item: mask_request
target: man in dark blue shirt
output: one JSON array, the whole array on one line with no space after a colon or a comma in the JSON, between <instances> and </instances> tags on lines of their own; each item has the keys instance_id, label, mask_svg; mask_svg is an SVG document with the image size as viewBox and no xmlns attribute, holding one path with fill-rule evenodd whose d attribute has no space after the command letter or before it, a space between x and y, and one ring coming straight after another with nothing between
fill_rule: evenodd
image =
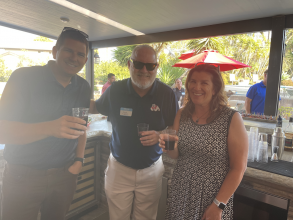
<instances>
[{"instance_id":1,"label":"man in dark blue shirt","mask_svg":"<svg viewBox=\"0 0 293 220\"><path fill-rule=\"evenodd\" d=\"M161 157L162 152L160 147L158 146L159 132L169 126L172 126L178 107L177 101L174 93L171 88L156 79L157 70L158 66L156 53L153 48L147 45L141 45L135 48L128 63L131 78L123 80L118 82L114 82L96 102L91 102L92 112L97 112L109 116L113 127L112 136L110 144L111 153L105 173L105 190L109 207L110 219L113 220L130 219L131 210L133 219L148 220L156 220L158 204L161 193L162 176L164 171L164 167ZM140 122L149 124L149 131L145 131L141 133L142 137L138 136L137 126Z\"/></svg>"},{"instance_id":2,"label":"man in dark blue shirt","mask_svg":"<svg viewBox=\"0 0 293 220\"><path fill-rule=\"evenodd\" d=\"M258 114L262 114L264 113L264 109L266 92L267 78L268 71L267 69L264 73L264 80L259 83L257 83L250 87L246 95L245 106L246 113Z\"/></svg>"},{"instance_id":3,"label":"man in dark blue shirt","mask_svg":"<svg viewBox=\"0 0 293 220\"><path fill-rule=\"evenodd\" d=\"M77 175L81 169L83 160L86 141L86 128L84 120L72 116L72 108L81 107L89 107L91 90L89 84L77 74L83 67L87 60L88 46L87 35L79 30L68 28L64 28L53 48L53 56L56 61L49 61L46 66L40 66L21 68L14 72L7 83L0 102L0 143L5 144L4 157L7 161L4 173L2 192L2 219L36 220L40 209L42 220L63 220L69 208L75 191Z\"/></svg>"},{"instance_id":4,"label":"man in dark blue shirt","mask_svg":"<svg viewBox=\"0 0 293 220\"><path fill-rule=\"evenodd\" d=\"M184 101L185 95L185 90L186 89L182 88L182 82L180 78L179 78L175 80L175 85L177 87L173 89L174 92L177 98L177 100L180 108L182 106Z\"/></svg>"}]
</instances>

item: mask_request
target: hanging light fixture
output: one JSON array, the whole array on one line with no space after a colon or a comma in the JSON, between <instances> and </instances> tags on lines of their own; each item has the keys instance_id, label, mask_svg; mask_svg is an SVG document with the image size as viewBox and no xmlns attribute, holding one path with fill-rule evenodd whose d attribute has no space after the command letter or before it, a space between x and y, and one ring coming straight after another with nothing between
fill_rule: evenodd
<instances>
[{"instance_id":1,"label":"hanging light fixture","mask_svg":"<svg viewBox=\"0 0 293 220\"><path fill-rule=\"evenodd\" d=\"M94 56L94 62L95 64L99 64L100 62L100 57L98 53L95 53Z\"/></svg>"}]
</instances>

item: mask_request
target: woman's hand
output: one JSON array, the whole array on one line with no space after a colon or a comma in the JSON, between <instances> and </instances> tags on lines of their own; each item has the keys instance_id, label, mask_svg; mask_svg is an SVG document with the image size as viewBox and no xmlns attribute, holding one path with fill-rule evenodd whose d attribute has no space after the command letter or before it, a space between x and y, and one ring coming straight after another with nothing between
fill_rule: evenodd
<instances>
[{"instance_id":1,"label":"woman's hand","mask_svg":"<svg viewBox=\"0 0 293 220\"><path fill-rule=\"evenodd\" d=\"M165 149L165 141L163 141L167 138L165 137L169 135L167 134L160 134L159 137L159 146L162 148L163 152L167 152L169 151ZM174 150L177 149L178 144L178 140L179 140L178 136L176 136L172 138L176 139L175 140Z\"/></svg>"},{"instance_id":2,"label":"woman's hand","mask_svg":"<svg viewBox=\"0 0 293 220\"><path fill-rule=\"evenodd\" d=\"M218 206L217 208L216 204L212 203L205 211L203 217L202 216L201 220L221 220L222 212L222 211Z\"/></svg>"},{"instance_id":3,"label":"woman's hand","mask_svg":"<svg viewBox=\"0 0 293 220\"><path fill-rule=\"evenodd\" d=\"M69 172L74 175L78 175L80 172L82 168L82 163L79 161L75 161L68 169Z\"/></svg>"},{"instance_id":4,"label":"woman's hand","mask_svg":"<svg viewBox=\"0 0 293 220\"><path fill-rule=\"evenodd\" d=\"M161 147L163 152L167 152L167 150L165 150L165 141L163 141L163 134L160 134L159 137L159 147Z\"/></svg>"}]
</instances>

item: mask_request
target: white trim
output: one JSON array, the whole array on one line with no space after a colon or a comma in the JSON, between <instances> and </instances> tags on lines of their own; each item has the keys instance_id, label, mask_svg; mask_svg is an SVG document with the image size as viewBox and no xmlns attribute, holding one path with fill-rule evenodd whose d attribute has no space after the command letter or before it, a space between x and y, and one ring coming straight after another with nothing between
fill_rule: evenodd
<instances>
[{"instance_id":1,"label":"white trim","mask_svg":"<svg viewBox=\"0 0 293 220\"><path fill-rule=\"evenodd\" d=\"M108 24L122 30L130 33L137 36L141 35L145 35L145 34L136 30L119 23L101 15L84 8L72 3L65 0L47 0L53 2L75 11L92 18L104 23Z\"/></svg>"}]
</instances>

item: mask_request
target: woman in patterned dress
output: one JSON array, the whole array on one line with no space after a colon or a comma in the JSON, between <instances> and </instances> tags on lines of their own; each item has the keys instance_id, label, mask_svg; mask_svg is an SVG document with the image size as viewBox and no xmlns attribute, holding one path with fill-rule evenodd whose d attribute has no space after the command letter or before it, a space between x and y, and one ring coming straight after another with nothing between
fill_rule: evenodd
<instances>
[{"instance_id":1,"label":"woman in patterned dress","mask_svg":"<svg viewBox=\"0 0 293 220\"><path fill-rule=\"evenodd\" d=\"M166 151L164 149L164 134L160 134L160 147L167 153L170 158L178 159L177 164L173 174L171 190L166 216L167 220L233 220L233 195L241 181L245 171L247 163L248 141L247 134L241 116L235 111L226 106L227 99L224 93L224 83L218 68L212 65L206 64L201 64L190 70L186 82L186 104L183 108L179 110L174 121L173 129L177 130L179 139L178 144L173 151Z\"/></svg>"}]
</instances>

